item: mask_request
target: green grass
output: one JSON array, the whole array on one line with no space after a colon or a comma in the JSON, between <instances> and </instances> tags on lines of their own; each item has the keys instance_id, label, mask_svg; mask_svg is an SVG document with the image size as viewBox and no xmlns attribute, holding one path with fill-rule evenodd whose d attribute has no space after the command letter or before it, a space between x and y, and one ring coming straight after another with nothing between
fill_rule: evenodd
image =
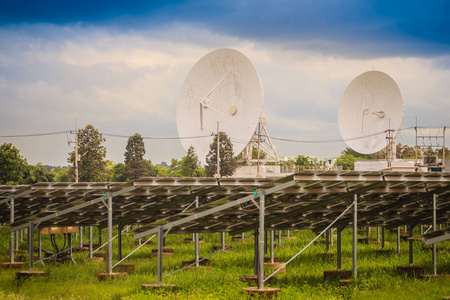
<instances>
[{"instance_id":1,"label":"green grass","mask_svg":"<svg viewBox=\"0 0 450 300\"><path fill-rule=\"evenodd\" d=\"M182 271L163 279L164 283L176 284L178 289L174 291L141 291L142 283L156 283L156 259L149 259L149 253L154 246L144 246L123 263L135 265L135 273L128 275L126 279L106 282L99 282L96 277L97 273L105 271L105 263L84 260L89 253L75 253L74 258L77 264L67 263L36 264L34 270L44 270L49 274L45 277L19 281L15 280L15 270L0 270L0 299L193 299L251 299L241 290L248 285L239 281L239 276L253 274L253 237L233 246L233 251L220 253L209 258L213 270ZM395 267L399 265L408 265L408 243L402 240L401 247L402 255L376 256L372 251L381 247L376 244L358 244L358 283L354 282L346 287L340 287L338 282L324 282L323 271L336 269L336 260L325 261L317 257L316 253L325 253L325 245L321 243L314 244L287 266L287 272L277 274L271 286L282 288L277 299L440 299L444 296L450 296L450 280L422 279L398 275ZM182 267L182 261L194 259L194 244L184 244L184 239L193 235L167 235L166 247L175 248L175 253L163 260L164 276ZM308 230L301 231L291 231L291 238L283 237L281 246L275 248L275 255L285 262L314 238L314 234ZM342 269L352 269L352 258L352 230L346 229L343 233L342 249L343 253ZM416 242L414 252L414 265L427 265L427 273L432 273L431 252L422 249L421 244ZM212 253L211 246L220 243L220 234L201 234L204 243L200 245L200 257L206 257ZM8 261L9 229L0 229L0 261ZM438 252L438 272L450 274L450 253ZM132 235L124 235L123 240L123 255L130 253L135 247ZM386 231L387 249L396 249L396 235ZM438 244L450 250L450 241ZM330 247L330 253L336 253L336 245ZM43 236L43 244L48 243L48 236ZM231 237L227 236L227 244L232 244ZM20 248L27 248L24 240ZM113 247L117 250L117 239ZM118 261L116 252L113 260ZM78 242L74 240L74 245L78 247Z\"/></svg>"}]
</instances>

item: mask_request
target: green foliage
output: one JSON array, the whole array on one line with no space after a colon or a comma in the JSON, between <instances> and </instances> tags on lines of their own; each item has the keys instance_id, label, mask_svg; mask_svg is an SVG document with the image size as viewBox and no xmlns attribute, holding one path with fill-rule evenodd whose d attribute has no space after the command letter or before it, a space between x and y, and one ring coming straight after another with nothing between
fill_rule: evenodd
<instances>
[{"instance_id":1,"label":"green foliage","mask_svg":"<svg viewBox=\"0 0 450 300\"><path fill-rule=\"evenodd\" d=\"M55 167L50 170L50 173L53 174L54 178L53 176L55 182L67 182L71 181L70 175L69 173L70 171L68 167Z\"/></svg>"},{"instance_id":2,"label":"green foliage","mask_svg":"<svg viewBox=\"0 0 450 300\"><path fill-rule=\"evenodd\" d=\"M112 182L125 182L126 180L126 178L124 174L124 169L125 165L122 163L116 163L112 168L112 173L109 181Z\"/></svg>"},{"instance_id":3,"label":"green foliage","mask_svg":"<svg viewBox=\"0 0 450 300\"><path fill-rule=\"evenodd\" d=\"M148 165L144 157L145 153L146 153L143 139L138 132L129 138L126 146L125 159L125 165L123 170L123 174L127 180L133 180L142 177L150 175Z\"/></svg>"},{"instance_id":4,"label":"green foliage","mask_svg":"<svg viewBox=\"0 0 450 300\"><path fill-rule=\"evenodd\" d=\"M345 154L347 155L342 155L336 159L335 165L340 166L342 166L343 170L354 170L354 165L357 158L355 157L351 154Z\"/></svg>"},{"instance_id":5,"label":"green foliage","mask_svg":"<svg viewBox=\"0 0 450 300\"><path fill-rule=\"evenodd\" d=\"M200 177L205 176L204 173L203 169L200 167L200 163L198 158L192 145L191 147L190 145L187 155L182 158L181 161L181 175L185 177Z\"/></svg>"},{"instance_id":6,"label":"green foliage","mask_svg":"<svg viewBox=\"0 0 450 300\"><path fill-rule=\"evenodd\" d=\"M79 148L78 153L80 156L80 160L78 164L79 168L79 181L84 182L93 182L106 181L108 174L106 167L107 163L105 159L106 155L106 147L102 145L106 140L98 130L91 125L87 125L85 128L78 131L78 142ZM69 154L68 162L73 164L70 168L70 174L73 179L75 172L73 165L75 158L75 150Z\"/></svg>"},{"instance_id":7,"label":"green foliage","mask_svg":"<svg viewBox=\"0 0 450 300\"><path fill-rule=\"evenodd\" d=\"M234 156L233 145L230 139L227 134L223 132L219 132L219 156L220 176L224 177L233 175L237 167L236 159ZM207 176L213 176L217 174L217 135L216 135L213 142L211 143L209 151L206 158L207 165L205 167L205 172Z\"/></svg>"},{"instance_id":8,"label":"green foliage","mask_svg":"<svg viewBox=\"0 0 450 300\"><path fill-rule=\"evenodd\" d=\"M174 158L172 158L171 163L168 169L168 177L182 177L181 170L181 161L178 160Z\"/></svg>"},{"instance_id":9,"label":"green foliage","mask_svg":"<svg viewBox=\"0 0 450 300\"><path fill-rule=\"evenodd\" d=\"M46 167L41 164L43 163L39 163L36 165L30 165L26 164L23 177L23 181L22 182L26 184L32 184L40 182L50 182L54 181L55 177L55 174L48 172Z\"/></svg>"},{"instance_id":10,"label":"green foliage","mask_svg":"<svg viewBox=\"0 0 450 300\"><path fill-rule=\"evenodd\" d=\"M154 173L156 177L168 177L169 171L167 167L163 165L154 165L153 167Z\"/></svg>"},{"instance_id":11,"label":"green foliage","mask_svg":"<svg viewBox=\"0 0 450 300\"><path fill-rule=\"evenodd\" d=\"M20 155L20 151L10 143L5 143L0 146L0 184L17 184L21 182L23 178L24 172L26 168L26 162Z\"/></svg>"},{"instance_id":12,"label":"green foliage","mask_svg":"<svg viewBox=\"0 0 450 300\"><path fill-rule=\"evenodd\" d=\"M313 158L309 156L299 155L298 156L295 162L295 165L300 166L314 166L318 164L317 159L318 158Z\"/></svg>"}]
</instances>

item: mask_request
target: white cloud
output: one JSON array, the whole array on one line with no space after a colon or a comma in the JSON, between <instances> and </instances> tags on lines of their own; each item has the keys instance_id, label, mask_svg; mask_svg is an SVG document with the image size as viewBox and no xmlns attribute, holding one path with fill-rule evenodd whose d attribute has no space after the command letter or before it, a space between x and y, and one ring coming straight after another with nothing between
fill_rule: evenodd
<instances>
[{"instance_id":1,"label":"white cloud","mask_svg":"<svg viewBox=\"0 0 450 300\"><path fill-rule=\"evenodd\" d=\"M448 61L450 57L428 58L392 57L365 59L326 55L303 48L287 49L277 45L215 34L204 28L176 24L162 29L142 31L115 31L97 28L45 26L2 29L0 33L0 122L3 134L68 130L73 128L74 119L78 119L79 127L91 123L108 133L131 134L138 132L147 136L176 136L175 111L181 86L190 69L200 58L216 48L228 47L237 49L249 57L260 74L265 94L265 108L271 135L295 139L324 140L340 138L337 126L337 110L342 93L353 78L373 68L387 73L397 81L404 95L407 109L405 124L409 125L416 115L421 119L431 118L439 124L447 125L448 119L450 87L448 80L450 70L439 62ZM65 165L68 150L66 137L60 137L60 146L52 146L52 156L41 154L46 145L33 146L36 141L20 142L32 163L40 162ZM307 154L327 157L339 155L345 144L305 145L279 142L280 154L287 155ZM148 157L157 162L184 154L179 142L149 142ZM117 161L123 160L123 141L115 142L111 140L107 158ZM320 47L333 47L334 43L322 41Z\"/></svg>"}]
</instances>

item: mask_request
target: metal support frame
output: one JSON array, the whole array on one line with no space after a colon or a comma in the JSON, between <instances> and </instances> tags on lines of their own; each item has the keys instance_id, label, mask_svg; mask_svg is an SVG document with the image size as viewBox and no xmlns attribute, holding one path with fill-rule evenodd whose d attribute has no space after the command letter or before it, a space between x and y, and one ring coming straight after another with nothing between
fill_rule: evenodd
<instances>
[{"instance_id":1,"label":"metal support frame","mask_svg":"<svg viewBox=\"0 0 450 300\"><path fill-rule=\"evenodd\" d=\"M437 195L435 194L433 195L432 212L432 218L433 225L432 223L433 229L433 231L436 231L437 229L436 210L437 208ZM432 246L432 252L433 270L433 274L436 275L437 275L437 246L435 242Z\"/></svg>"},{"instance_id":2,"label":"metal support frame","mask_svg":"<svg viewBox=\"0 0 450 300\"><path fill-rule=\"evenodd\" d=\"M385 227L382 227L381 232L381 249L384 249L385 245Z\"/></svg>"},{"instance_id":3,"label":"metal support frame","mask_svg":"<svg viewBox=\"0 0 450 300\"><path fill-rule=\"evenodd\" d=\"M275 236L275 232L274 230L270 230L270 262L273 263L274 263L274 252Z\"/></svg>"},{"instance_id":4,"label":"metal support frame","mask_svg":"<svg viewBox=\"0 0 450 300\"><path fill-rule=\"evenodd\" d=\"M163 260L162 262L163 256L163 246L164 232L162 226L159 226L158 229L158 247L157 266L157 284L160 285L162 281L162 266Z\"/></svg>"},{"instance_id":5,"label":"metal support frame","mask_svg":"<svg viewBox=\"0 0 450 300\"><path fill-rule=\"evenodd\" d=\"M118 229L118 259L121 260L122 258L122 232L123 224L120 223L117 225Z\"/></svg>"},{"instance_id":6,"label":"metal support frame","mask_svg":"<svg viewBox=\"0 0 450 300\"><path fill-rule=\"evenodd\" d=\"M254 238L254 276L258 276L258 272L259 254L259 247L258 243L259 235L259 229L256 225L255 229Z\"/></svg>"},{"instance_id":7,"label":"metal support frame","mask_svg":"<svg viewBox=\"0 0 450 300\"><path fill-rule=\"evenodd\" d=\"M30 272L33 271L33 253L34 231L34 227L32 222L29 222L28 225L28 251L29 259L28 257L29 266L29 270Z\"/></svg>"},{"instance_id":8,"label":"metal support frame","mask_svg":"<svg viewBox=\"0 0 450 300\"><path fill-rule=\"evenodd\" d=\"M338 226L337 229L337 270L341 270L342 264L342 238L341 236L342 230L345 228Z\"/></svg>"},{"instance_id":9,"label":"metal support frame","mask_svg":"<svg viewBox=\"0 0 450 300\"><path fill-rule=\"evenodd\" d=\"M281 246L282 232L282 230L278 230L278 246Z\"/></svg>"},{"instance_id":10,"label":"metal support frame","mask_svg":"<svg viewBox=\"0 0 450 300\"><path fill-rule=\"evenodd\" d=\"M409 265L412 266L413 264L414 257L413 254L413 245L414 241L413 239L409 239ZM414 225L409 225L408 232L409 230L409 237L411 238L413 237L413 233Z\"/></svg>"},{"instance_id":11,"label":"metal support frame","mask_svg":"<svg viewBox=\"0 0 450 300\"><path fill-rule=\"evenodd\" d=\"M326 253L328 253L330 248L330 232L328 229L325 234L326 246Z\"/></svg>"},{"instance_id":12,"label":"metal support frame","mask_svg":"<svg viewBox=\"0 0 450 300\"><path fill-rule=\"evenodd\" d=\"M241 198L216 207L199 212L178 220L162 225L163 229L171 228L173 227L182 225L198 219L221 211L253 200L256 196L253 194ZM281 184L277 185L268 189L264 190L265 195L268 195L295 185L295 181L294 180ZM139 232L134 234L134 239L138 239L152 234L158 233L158 228L155 228L141 232ZM248 229L249 230L253 230L253 227ZM222 201L222 199L216 201Z\"/></svg>"},{"instance_id":13,"label":"metal support frame","mask_svg":"<svg viewBox=\"0 0 450 300\"><path fill-rule=\"evenodd\" d=\"M195 247L195 266L198 267L199 267L199 262L200 258L199 253L199 233L194 233ZM199 200L198 195L195 200L195 207L198 208L199 206Z\"/></svg>"},{"instance_id":14,"label":"metal support frame","mask_svg":"<svg viewBox=\"0 0 450 300\"><path fill-rule=\"evenodd\" d=\"M258 270L258 288L260 289L264 289L264 247L265 249L264 241L265 235L264 237L265 230L264 226L265 208L265 191L261 190L258 194L260 199L259 203L260 207L259 218L259 243Z\"/></svg>"},{"instance_id":15,"label":"metal support frame","mask_svg":"<svg viewBox=\"0 0 450 300\"><path fill-rule=\"evenodd\" d=\"M80 236L79 241L79 247L82 248L83 246L83 240L84 230L83 226L80 226L79 229L79 234L80 232L79 238Z\"/></svg>"},{"instance_id":16,"label":"metal support frame","mask_svg":"<svg viewBox=\"0 0 450 300\"><path fill-rule=\"evenodd\" d=\"M14 197L12 194L10 197L10 262L13 263L14 263L14 232L12 229L12 225L14 222Z\"/></svg>"},{"instance_id":17,"label":"metal support frame","mask_svg":"<svg viewBox=\"0 0 450 300\"><path fill-rule=\"evenodd\" d=\"M401 228L399 225L397 228L397 254L400 255L401 253L401 246L400 248L401 240Z\"/></svg>"},{"instance_id":18,"label":"metal support frame","mask_svg":"<svg viewBox=\"0 0 450 300\"><path fill-rule=\"evenodd\" d=\"M93 258L93 226L89 226L89 257L92 258Z\"/></svg>"},{"instance_id":19,"label":"metal support frame","mask_svg":"<svg viewBox=\"0 0 450 300\"><path fill-rule=\"evenodd\" d=\"M226 248L226 237L225 239L226 235L225 237L226 233L225 232L221 232L221 246L222 250L225 250Z\"/></svg>"},{"instance_id":20,"label":"metal support frame","mask_svg":"<svg viewBox=\"0 0 450 300\"><path fill-rule=\"evenodd\" d=\"M113 238L112 240L113 234L113 210L112 206L113 200L111 193L107 193L108 203L108 238L107 255L108 259L107 266L107 272L111 274L113 270L112 265L112 257L113 251L112 246Z\"/></svg>"},{"instance_id":21,"label":"metal support frame","mask_svg":"<svg viewBox=\"0 0 450 300\"><path fill-rule=\"evenodd\" d=\"M357 224L358 217L357 219L357 208L358 196L356 193L354 196L354 201L353 220L353 277L356 278L357 278Z\"/></svg>"},{"instance_id":22,"label":"metal support frame","mask_svg":"<svg viewBox=\"0 0 450 300\"><path fill-rule=\"evenodd\" d=\"M42 255L42 236L40 228L38 231L38 261L41 261Z\"/></svg>"}]
</instances>

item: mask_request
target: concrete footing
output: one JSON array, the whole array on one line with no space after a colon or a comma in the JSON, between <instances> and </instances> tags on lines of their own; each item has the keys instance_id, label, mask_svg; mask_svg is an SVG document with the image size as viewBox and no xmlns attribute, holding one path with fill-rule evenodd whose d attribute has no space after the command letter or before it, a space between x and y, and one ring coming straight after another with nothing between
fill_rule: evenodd
<instances>
[{"instance_id":1,"label":"concrete footing","mask_svg":"<svg viewBox=\"0 0 450 300\"><path fill-rule=\"evenodd\" d=\"M197 270L212 271L213 268L210 266L197 266L199 267L193 266L189 266L191 267L187 267L186 270Z\"/></svg>"},{"instance_id":2,"label":"concrete footing","mask_svg":"<svg viewBox=\"0 0 450 300\"><path fill-rule=\"evenodd\" d=\"M47 274L46 272L42 271L19 271L17 272L16 273L16 278L17 280L30 278L31 277L39 277L46 276Z\"/></svg>"},{"instance_id":3,"label":"concrete footing","mask_svg":"<svg viewBox=\"0 0 450 300\"><path fill-rule=\"evenodd\" d=\"M450 278L450 274L436 274L438 275L430 274L423 274L425 275L420 275L420 278L423 279L445 279L449 280Z\"/></svg>"},{"instance_id":4,"label":"concrete footing","mask_svg":"<svg viewBox=\"0 0 450 300\"><path fill-rule=\"evenodd\" d=\"M104 281L116 279L122 279L126 278L127 274L128 273L122 273L117 272L113 273L99 273L98 272L97 277L99 281Z\"/></svg>"},{"instance_id":5,"label":"concrete footing","mask_svg":"<svg viewBox=\"0 0 450 300\"><path fill-rule=\"evenodd\" d=\"M245 282L249 284L257 284L258 282L258 276L256 275L253 275L249 276L240 276L239 279L241 282ZM272 281L274 277L272 277L266 281L264 282L270 284ZM265 278L266 280L266 277Z\"/></svg>"},{"instance_id":6,"label":"concrete footing","mask_svg":"<svg viewBox=\"0 0 450 300\"><path fill-rule=\"evenodd\" d=\"M142 284L142 290L158 290L162 289L169 290L173 290L177 288L178 287L174 284L166 284L160 283L162 284Z\"/></svg>"},{"instance_id":7,"label":"concrete footing","mask_svg":"<svg viewBox=\"0 0 450 300\"><path fill-rule=\"evenodd\" d=\"M425 272L426 268L425 266L407 265L409 266L397 266L397 271L399 275L406 274L410 276L419 276L423 274Z\"/></svg>"},{"instance_id":8,"label":"concrete footing","mask_svg":"<svg viewBox=\"0 0 450 300\"><path fill-rule=\"evenodd\" d=\"M208 266L210 265L210 261L207 259L200 258L200 260L199 265L202 266ZM184 261L182 262L183 266L188 266L195 263L195 259L191 259L193 260Z\"/></svg>"},{"instance_id":9,"label":"concrete footing","mask_svg":"<svg viewBox=\"0 0 450 300\"><path fill-rule=\"evenodd\" d=\"M0 267L4 269L18 269L26 267L24 262L12 262L14 263L8 262L2 262L4 263L0 263Z\"/></svg>"},{"instance_id":10,"label":"concrete footing","mask_svg":"<svg viewBox=\"0 0 450 300\"><path fill-rule=\"evenodd\" d=\"M352 270L332 270L330 271L324 271L324 280L347 279L349 279L352 275Z\"/></svg>"},{"instance_id":11,"label":"concrete footing","mask_svg":"<svg viewBox=\"0 0 450 300\"><path fill-rule=\"evenodd\" d=\"M270 262L271 260L271 258L269 257L264 257L264 262ZM279 257L274 257L274 262L279 262Z\"/></svg>"},{"instance_id":12,"label":"concrete footing","mask_svg":"<svg viewBox=\"0 0 450 300\"><path fill-rule=\"evenodd\" d=\"M283 268L278 272L286 272L286 267L284 262L276 262L274 263L264 263L264 267L271 268L271 269L276 270L281 267L283 266Z\"/></svg>"},{"instance_id":13,"label":"concrete footing","mask_svg":"<svg viewBox=\"0 0 450 300\"><path fill-rule=\"evenodd\" d=\"M244 292L248 294L252 297L256 296L261 298L268 299L276 298L279 293L281 290L280 288L268 287L261 289L257 287L248 287L243 289L243 293Z\"/></svg>"},{"instance_id":14,"label":"concrete footing","mask_svg":"<svg viewBox=\"0 0 450 300\"><path fill-rule=\"evenodd\" d=\"M315 254L315 258L316 257L319 259L326 261L330 261L335 260L337 255L333 253L317 253L319 254Z\"/></svg>"},{"instance_id":15,"label":"concrete footing","mask_svg":"<svg viewBox=\"0 0 450 300\"><path fill-rule=\"evenodd\" d=\"M117 265L114 269L122 273L127 273L129 274L134 273L134 265L132 264L119 264L121 265Z\"/></svg>"}]
</instances>

